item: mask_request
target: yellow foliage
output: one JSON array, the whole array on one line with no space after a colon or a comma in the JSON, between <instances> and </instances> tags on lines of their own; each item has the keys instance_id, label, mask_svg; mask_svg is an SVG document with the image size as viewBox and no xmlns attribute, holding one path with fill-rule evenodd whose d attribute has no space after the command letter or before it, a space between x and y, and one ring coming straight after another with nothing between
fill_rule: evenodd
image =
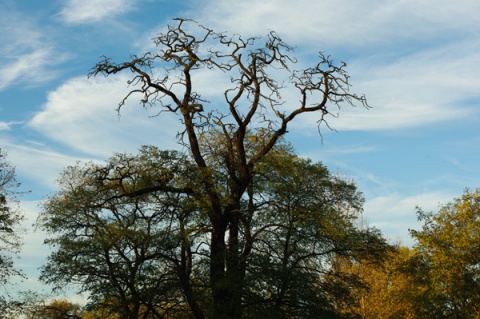
<instances>
[{"instance_id":1,"label":"yellow foliage","mask_svg":"<svg viewBox=\"0 0 480 319\"><path fill-rule=\"evenodd\" d=\"M390 253L383 265L363 263L354 263L343 261L339 269L342 272L357 276L366 284L365 288L356 287L352 289L353 303L337 305L339 312L346 315L352 315L364 319L387 319L394 318L413 319L422 318L418 314L419 311L417 303L418 297L425 291L425 287L419 287L411 276L401 271L402 265L411 258L413 251L407 247L402 247Z\"/></svg>"}]
</instances>

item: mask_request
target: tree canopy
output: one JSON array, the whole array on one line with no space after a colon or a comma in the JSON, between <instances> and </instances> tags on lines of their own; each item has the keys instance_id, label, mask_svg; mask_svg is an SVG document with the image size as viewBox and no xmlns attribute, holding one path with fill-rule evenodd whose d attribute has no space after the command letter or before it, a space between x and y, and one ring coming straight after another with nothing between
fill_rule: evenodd
<instances>
[{"instance_id":1,"label":"tree canopy","mask_svg":"<svg viewBox=\"0 0 480 319\"><path fill-rule=\"evenodd\" d=\"M127 318L161 318L165 316L179 317L183 313L210 317L212 309L212 289L208 269L211 259L209 239L213 231L204 202L205 194L197 189L202 173L184 154L173 151L160 151L154 147L143 147L138 155L117 154L103 165L90 163L85 166L77 165L66 169L60 179L60 190L46 201L38 223L51 234L47 242L57 248L42 271L42 279L61 287L67 284L80 284L81 290L91 293L92 306L109 307ZM251 196L242 199L239 215L243 226L238 232L236 247L242 253L242 281L229 283L241 290L245 318L252 318L309 318L333 311L330 300L335 291L324 282L325 275L334 275L329 263L338 255L353 259L375 258L385 250L386 244L376 229L358 229L356 221L362 208L363 198L352 183L331 175L323 165L300 158L287 148L275 148L258 167L256 178L249 192ZM221 168L214 173L221 179Z\"/></svg>"}]
</instances>

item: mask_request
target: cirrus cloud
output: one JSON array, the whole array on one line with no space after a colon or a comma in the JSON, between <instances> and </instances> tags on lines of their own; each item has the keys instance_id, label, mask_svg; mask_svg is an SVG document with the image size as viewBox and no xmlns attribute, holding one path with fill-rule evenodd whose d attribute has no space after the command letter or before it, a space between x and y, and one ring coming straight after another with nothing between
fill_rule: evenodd
<instances>
[{"instance_id":1,"label":"cirrus cloud","mask_svg":"<svg viewBox=\"0 0 480 319\"><path fill-rule=\"evenodd\" d=\"M102 0L101 2L94 0L68 0L60 13L61 20L68 24L80 24L100 22L128 12L133 8L132 2L128 0Z\"/></svg>"},{"instance_id":2,"label":"cirrus cloud","mask_svg":"<svg viewBox=\"0 0 480 319\"><path fill-rule=\"evenodd\" d=\"M4 90L12 85L19 84L25 87L30 87L36 85L44 84L58 76L58 71L52 67L63 62L68 58L68 54L57 52L51 40L45 33L42 33L36 22L35 18L28 17L11 9L4 8L0 5L0 43L0 62L2 66L0 68L0 91Z\"/></svg>"}]
</instances>

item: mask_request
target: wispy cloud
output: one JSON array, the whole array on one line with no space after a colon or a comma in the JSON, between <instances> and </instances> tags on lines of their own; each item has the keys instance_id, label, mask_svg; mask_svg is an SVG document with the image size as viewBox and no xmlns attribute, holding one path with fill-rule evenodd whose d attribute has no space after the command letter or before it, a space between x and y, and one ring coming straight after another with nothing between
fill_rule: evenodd
<instances>
[{"instance_id":1,"label":"wispy cloud","mask_svg":"<svg viewBox=\"0 0 480 319\"><path fill-rule=\"evenodd\" d=\"M367 200L364 209L364 215L369 224L380 229L392 239L397 239L401 238L404 244L412 245L413 241L409 235L409 229L419 229L421 226L417 219L416 212L416 207L420 206L423 210L436 212L441 204L442 205L453 199L456 195L443 191L438 191L434 192L428 192L407 196L397 193L392 193L368 199Z\"/></svg>"},{"instance_id":2,"label":"wispy cloud","mask_svg":"<svg viewBox=\"0 0 480 319\"><path fill-rule=\"evenodd\" d=\"M56 77L56 72L47 69L49 65L58 63L59 62L52 62L52 56L56 56L51 48L38 48L29 53L22 54L10 59L8 66L0 70L0 91L13 84L20 84L24 86L32 86L47 82Z\"/></svg>"},{"instance_id":3,"label":"wispy cloud","mask_svg":"<svg viewBox=\"0 0 480 319\"><path fill-rule=\"evenodd\" d=\"M360 146L353 146L346 148L341 148L335 147L327 149L326 152L333 154L350 154L369 153L377 151L378 151L378 147L372 146L364 146L358 145Z\"/></svg>"},{"instance_id":4,"label":"wispy cloud","mask_svg":"<svg viewBox=\"0 0 480 319\"><path fill-rule=\"evenodd\" d=\"M0 131L6 131L10 130L12 125L22 124L20 123L22 122L15 122L17 121L12 122L8 122L0 121Z\"/></svg>"},{"instance_id":5,"label":"wispy cloud","mask_svg":"<svg viewBox=\"0 0 480 319\"><path fill-rule=\"evenodd\" d=\"M69 24L79 24L94 23L112 19L133 9L133 2L128 0L104 0L100 1L92 0L67 0L63 9L61 10L60 15L61 20Z\"/></svg>"},{"instance_id":6,"label":"wispy cloud","mask_svg":"<svg viewBox=\"0 0 480 319\"><path fill-rule=\"evenodd\" d=\"M24 16L14 11L0 7L0 42L3 44L0 47L0 91L12 85L17 84L27 87L44 83L57 76L57 71L50 68L66 60L67 56L56 51L53 45L46 35L42 33L34 18Z\"/></svg>"},{"instance_id":7,"label":"wispy cloud","mask_svg":"<svg viewBox=\"0 0 480 319\"><path fill-rule=\"evenodd\" d=\"M343 109L338 124L341 129L359 129L370 130L403 128L448 121L453 121L466 118L477 110L478 106L469 104L469 100L476 99L480 96L480 57L478 53L480 49L480 40L471 42L464 41L451 43L441 46L427 49L400 59L385 63L379 61L375 64L373 59L366 61L354 63L352 70L355 89L365 93L370 99L370 103L375 109L370 112L355 112Z\"/></svg>"},{"instance_id":8,"label":"wispy cloud","mask_svg":"<svg viewBox=\"0 0 480 319\"><path fill-rule=\"evenodd\" d=\"M37 145L29 146L18 144L13 140L0 139L1 144L8 150L8 160L15 165L18 176L18 180L31 185L39 185L39 189L46 191L52 191L55 187L55 181L63 169L69 165L73 165L76 161L81 160L78 156L70 156L45 147L47 146ZM33 194L37 196L38 194Z\"/></svg>"}]
</instances>

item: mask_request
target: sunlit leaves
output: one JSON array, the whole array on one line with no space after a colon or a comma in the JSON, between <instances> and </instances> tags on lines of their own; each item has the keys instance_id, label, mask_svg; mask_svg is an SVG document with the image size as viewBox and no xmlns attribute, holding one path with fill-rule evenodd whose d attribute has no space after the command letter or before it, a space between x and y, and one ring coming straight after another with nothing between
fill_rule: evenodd
<instances>
[{"instance_id":1,"label":"sunlit leaves","mask_svg":"<svg viewBox=\"0 0 480 319\"><path fill-rule=\"evenodd\" d=\"M455 199L451 202L441 207L438 213L425 212L420 209L418 213L419 219L424 224L420 231L411 231L412 236L417 240L416 247L419 251L419 261L426 272L424 279L431 289L430 297L431 307L439 316L459 316L463 318L469 318L475 314L479 317L480 291L480 188L473 191L466 190L462 197Z\"/></svg>"},{"instance_id":2,"label":"sunlit leaves","mask_svg":"<svg viewBox=\"0 0 480 319\"><path fill-rule=\"evenodd\" d=\"M335 268L342 274L356 276L363 285L350 286L351 293L349 298L336 298L336 306L339 311L344 314L364 319L388 319L392 318L421 319L428 315L425 304L428 287L411 275L417 270L409 267L416 267L410 262L416 252L406 246L390 250L384 261L380 263L373 263L362 261L353 263L343 258L338 258L335 262Z\"/></svg>"}]
</instances>

